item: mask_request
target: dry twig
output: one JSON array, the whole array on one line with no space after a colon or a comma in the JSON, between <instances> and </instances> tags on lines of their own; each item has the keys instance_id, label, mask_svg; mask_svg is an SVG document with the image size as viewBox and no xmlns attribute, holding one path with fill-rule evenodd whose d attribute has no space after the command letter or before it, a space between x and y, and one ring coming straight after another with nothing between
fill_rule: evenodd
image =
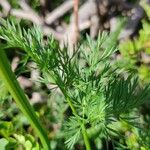
<instances>
[{"instance_id":1,"label":"dry twig","mask_svg":"<svg viewBox=\"0 0 150 150\"><path fill-rule=\"evenodd\" d=\"M78 10L79 0L74 0L74 30L73 35L74 33L73 37L74 36L73 41L74 45L77 41L79 36L79 31L78 18Z\"/></svg>"},{"instance_id":2,"label":"dry twig","mask_svg":"<svg viewBox=\"0 0 150 150\"><path fill-rule=\"evenodd\" d=\"M69 0L65 2L60 6L55 9L55 10L47 14L45 18L45 22L50 25L51 24L59 18L61 17L71 9L73 8L73 0Z\"/></svg>"},{"instance_id":3,"label":"dry twig","mask_svg":"<svg viewBox=\"0 0 150 150\"><path fill-rule=\"evenodd\" d=\"M0 0L0 4L2 7L3 8L3 12L4 16L7 16L11 8L11 7L7 0Z\"/></svg>"}]
</instances>

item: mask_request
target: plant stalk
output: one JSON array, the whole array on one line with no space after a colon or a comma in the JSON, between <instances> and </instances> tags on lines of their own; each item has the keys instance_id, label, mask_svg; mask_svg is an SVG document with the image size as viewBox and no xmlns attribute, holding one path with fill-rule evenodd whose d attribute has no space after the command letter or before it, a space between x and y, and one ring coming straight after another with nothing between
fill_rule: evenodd
<instances>
[{"instance_id":1,"label":"plant stalk","mask_svg":"<svg viewBox=\"0 0 150 150\"><path fill-rule=\"evenodd\" d=\"M91 150L90 143L89 141L87 132L85 127L84 122L82 124L81 120L79 120L82 125L82 133L84 141L86 148L86 150ZM75 116L79 116L78 115L69 97L63 89L63 87L62 89L59 85L59 87L64 95L72 111Z\"/></svg>"},{"instance_id":2,"label":"plant stalk","mask_svg":"<svg viewBox=\"0 0 150 150\"><path fill-rule=\"evenodd\" d=\"M84 141L86 148L86 150L91 150L90 144L87 133L86 129L83 123L82 128L82 133Z\"/></svg>"},{"instance_id":3,"label":"plant stalk","mask_svg":"<svg viewBox=\"0 0 150 150\"><path fill-rule=\"evenodd\" d=\"M33 108L30 104L28 99L24 92L20 86L14 74L11 69L11 67L5 53L3 49L0 49L0 76L4 82L6 87L7 87L10 93L20 109L27 118L31 124L34 129L36 133L39 137L43 146L44 150L50 150L50 142L47 135L38 118Z\"/></svg>"}]
</instances>

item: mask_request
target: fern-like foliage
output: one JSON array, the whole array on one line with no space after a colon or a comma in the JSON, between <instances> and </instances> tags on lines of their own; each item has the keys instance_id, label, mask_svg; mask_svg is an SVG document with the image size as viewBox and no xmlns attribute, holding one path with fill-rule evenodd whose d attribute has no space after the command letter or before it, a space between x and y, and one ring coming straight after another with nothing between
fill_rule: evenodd
<instances>
[{"instance_id":1,"label":"fern-like foliage","mask_svg":"<svg viewBox=\"0 0 150 150\"><path fill-rule=\"evenodd\" d=\"M124 77L123 74L118 74L116 70L111 66L110 59L113 53L117 50L116 45L117 39L120 29L119 27L116 32L109 34L105 32L99 34L98 39L95 41L88 36L87 37L87 41L80 45L76 51L73 56L69 56L67 47L60 49L58 42L54 40L51 36L46 39L45 40L39 28L35 27L26 31L25 29L21 29L19 25L15 26L12 22L3 20L0 29L0 35L1 39L5 40L6 44L6 48L13 47L17 47L23 49L27 53L28 57L36 63L43 74L42 78L47 82L55 84L59 87L63 94L68 104L72 110L72 113L65 125L66 131L66 143L68 148L71 149L78 141L83 136L84 138L86 131L88 137L92 139L91 134L93 137L99 133L100 131L107 135L109 130L108 125L115 121L120 119L121 115L127 113L134 108L138 106L144 102L149 99L150 88L147 86L143 88L139 87L137 78L132 78L132 76ZM91 133L91 130L91 129L95 129L95 131Z\"/></svg>"}]
</instances>

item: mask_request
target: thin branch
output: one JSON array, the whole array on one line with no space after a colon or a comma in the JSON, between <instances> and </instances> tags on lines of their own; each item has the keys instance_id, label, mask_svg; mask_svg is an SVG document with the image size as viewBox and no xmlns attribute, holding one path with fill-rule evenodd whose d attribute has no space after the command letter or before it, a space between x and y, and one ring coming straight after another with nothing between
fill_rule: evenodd
<instances>
[{"instance_id":1,"label":"thin branch","mask_svg":"<svg viewBox=\"0 0 150 150\"><path fill-rule=\"evenodd\" d=\"M89 20L84 21L83 23L81 23L83 22L79 23L79 31L82 31L90 27L91 25L91 21Z\"/></svg>"},{"instance_id":2,"label":"thin branch","mask_svg":"<svg viewBox=\"0 0 150 150\"><path fill-rule=\"evenodd\" d=\"M33 9L29 6L25 0L21 0L18 2L19 4L23 10L33 12Z\"/></svg>"},{"instance_id":3,"label":"thin branch","mask_svg":"<svg viewBox=\"0 0 150 150\"><path fill-rule=\"evenodd\" d=\"M79 35L79 28L78 21L79 19L78 12L79 0L74 0L74 43L76 43L78 39Z\"/></svg>"},{"instance_id":4,"label":"thin branch","mask_svg":"<svg viewBox=\"0 0 150 150\"><path fill-rule=\"evenodd\" d=\"M38 25L42 25L43 23L42 17L41 19L38 15L37 15L29 11L27 11L16 9L12 9L10 12L11 15L16 17L19 18L30 20L32 22Z\"/></svg>"},{"instance_id":5,"label":"thin branch","mask_svg":"<svg viewBox=\"0 0 150 150\"><path fill-rule=\"evenodd\" d=\"M7 16L11 8L11 6L8 2L7 0L0 0L0 5L1 5L3 9L3 13L6 17Z\"/></svg>"}]
</instances>

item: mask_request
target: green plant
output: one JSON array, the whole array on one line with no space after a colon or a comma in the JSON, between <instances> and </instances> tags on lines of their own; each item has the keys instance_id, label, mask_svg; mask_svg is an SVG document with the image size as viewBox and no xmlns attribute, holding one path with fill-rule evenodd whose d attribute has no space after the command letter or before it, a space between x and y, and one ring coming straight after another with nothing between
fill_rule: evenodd
<instances>
[{"instance_id":1,"label":"green plant","mask_svg":"<svg viewBox=\"0 0 150 150\"><path fill-rule=\"evenodd\" d=\"M136 73L143 82L149 83L150 81L150 70L149 66L150 44L150 31L149 29L150 25L149 21L150 15L149 9L150 11L150 6L145 3L147 2L143 0L142 2L141 0L141 4L145 11L148 18L142 20L142 30L141 28L137 36L132 39L129 39L119 44L119 48L121 55L122 55L121 60L118 61L119 66L121 66L121 68L126 68L124 69L129 70L132 72Z\"/></svg>"},{"instance_id":2,"label":"green plant","mask_svg":"<svg viewBox=\"0 0 150 150\"><path fill-rule=\"evenodd\" d=\"M138 79L131 75L125 76L121 73L118 73L117 68L112 67L110 62L112 54L117 51L116 45L117 37L120 32L120 28L115 32L109 34L105 32L101 33L96 41L93 40L87 35L87 41L85 42L77 48L72 56L68 56L68 48L64 47L62 50L59 46L58 42L54 40L51 36L45 39L40 29L36 27L27 30L21 29L19 25L16 26L11 22L3 20L0 30L1 39L6 42L5 49L14 47L19 48L25 51L29 59L35 62L42 73L41 79L40 80L46 84L55 84L61 91L68 106L71 111L67 117L67 121L64 125L66 144L69 149L73 148L75 144L79 142L79 139L83 139L85 145L87 150L91 150L91 142L96 142L95 138L103 138L108 139L112 137L113 133L117 133L117 129L114 129L110 126L115 122L122 120L129 121L132 119L127 115L133 108L137 107L149 99L149 94L150 90L149 86L141 87L138 84ZM7 60L2 50L1 49L0 58L0 72L3 76L3 80L7 79L10 82L4 82L12 94L24 94L19 87L15 88L9 87L16 85L9 79L14 75L10 70L10 66L6 66ZM24 101L15 95L15 99L19 106L30 121L35 129L36 129L32 116L34 114L33 110L29 105L25 97L23 97ZM32 114L25 111L30 111L31 108Z\"/></svg>"},{"instance_id":3,"label":"green plant","mask_svg":"<svg viewBox=\"0 0 150 150\"><path fill-rule=\"evenodd\" d=\"M49 142L46 134L43 128L42 128L36 115L28 100L23 91L19 85L12 71L4 52L3 49L0 52L1 52L0 57L0 76L4 82L6 87L7 87L9 91L15 100L17 104L21 110L26 116L29 120L35 130L39 136L43 145L43 146L46 150L50 149Z\"/></svg>"}]
</instances>

